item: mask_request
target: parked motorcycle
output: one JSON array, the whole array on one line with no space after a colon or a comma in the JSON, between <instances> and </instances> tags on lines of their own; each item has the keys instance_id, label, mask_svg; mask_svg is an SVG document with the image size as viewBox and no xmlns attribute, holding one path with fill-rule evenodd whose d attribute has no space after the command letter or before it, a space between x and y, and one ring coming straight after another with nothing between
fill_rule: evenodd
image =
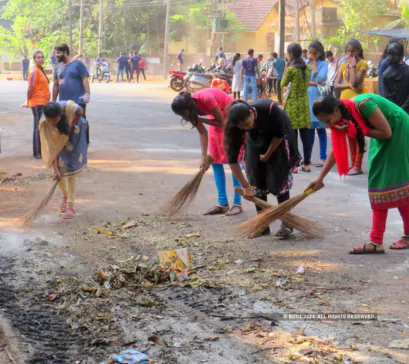
<instances>
[{"instance_id":1,"label":"parked motorcycle","mask_svg":"<svg viewBox=\"0 0 409 364\"><path fill-rule=\"evenodd\" d=\"M170 78L170 87L176 92L181 92L185 87L185 82L184 77L185 79L186 72L174 71L171 71L167 72L171 75Z\"/></svg>"},{"instance_id":2,"label":"parked motorcycle","mask_svg":"<svg viewBox=\"0 0 409 364\"><path fill-rule=\"evenodd\" d=\"M91 79L92 83L93 83L96 78L99 82L100 83L104 80L107 84L108 82L109 84L111 75L109 65L111 64L110 63L106 61L102 61L97 67L96 74L93 74Z\"/></svg>"},{"instance_id":3,"label":"parked motorcycle","mask_svg":"<svg viewBox=\"0 0 409 364\"><path fill-rule=\"evenodd\" d=\"M377 78L378 76L378 68L380 67L372 63L372 61L368 61L368 68L367 72L366 77L371 78Z\"/></svg>"}]
</instances>

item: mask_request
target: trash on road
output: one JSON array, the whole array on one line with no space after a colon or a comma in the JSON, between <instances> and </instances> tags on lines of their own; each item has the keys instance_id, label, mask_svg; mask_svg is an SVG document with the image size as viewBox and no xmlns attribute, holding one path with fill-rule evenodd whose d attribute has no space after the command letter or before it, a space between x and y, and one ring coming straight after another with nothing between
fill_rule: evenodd
<instances>
[{"instance_id":1,"label":"trash on road","mask_svg":"<svg viewBox=\"0 0 409 364\"><path fill-rule=\"evenodd\" d=\"M150 358L147 355L134 349L128 349L123 351L118 354L115 354L111 355L107 361L100 363L103 364L147 364L147 360Z\"/></svg>"}]
</instances>

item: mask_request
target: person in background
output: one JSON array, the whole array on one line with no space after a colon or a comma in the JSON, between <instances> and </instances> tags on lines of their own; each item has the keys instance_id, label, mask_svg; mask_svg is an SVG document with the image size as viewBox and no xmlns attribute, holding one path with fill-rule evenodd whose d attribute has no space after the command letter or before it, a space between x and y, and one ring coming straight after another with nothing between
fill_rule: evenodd
<instances>
[{"instance_id":1,"label":"person in background","mask_svg":"<svg viewBox=\"0 0 409 364\"><path fill-rule=\"evenodd\" d=\"M184 49L180 49L182 50L178 53L176 58L177 58L178 67L180 72L183 72L183 66L184 62L183 57Z\"/></svg>"},{"instance_id":2,"label":"person in background","mask_svg":"<svg viewBox=\"0 0 409 364\"><path fill-rule=\"evenodd\" d=\"M397 42L400 43L401 39L395 37L391 37L388 42L388 43L385 47L384 51L382 55L378 70L378 91L379 95L384 96L384 91L383 87L384 87L383 83L383 79L382 79L384 71L389 67L388 57L387 56L389 45L390 45Z\"/></svg>"},{"instance_id":3,"label":"person in background","mask_svg":"<svg viewBox=\"0 0 409 364\"><path fill-rule=\"evenodd\" d=\"M327 158L327 133L326 131L327 125L319 121L312 112L312 107L315 100L322 95L320 86L326 86L328 70L328 63L325 59L325 52L324 47L320 41L312 41L309 46L309 64L312 70L308 90L308 96L310 108L311 124L309 130L309 143L312 156L312 154L315 138L315 130L316 130L319 138L320 152L320 162L316 164L316 167L323 167Z\"/></svg>"},{"instance_id":4,"label":"person in background","mask_svg":"<svg viewBox=\"0 0 409 364\"><path fill-rule=\"evenodd\" d=\"M223 48L221 47L219 47L219 51L216 55L214 60L216 64L217 62L218 64L218 60L221 58L226 59L225 53L223 52Z\"/></svg>"},{"instance_id":5,"label":"person in background","mask_svg":"<svg viewBox=\"0 0 409 364\"><path fill-rule=\"evenodd\" d=\"M57 62L56 55L55 56L55 51L54 51L50 53L50 63L52 68L52 72L54 72L51 74L54 74Z\"/></svg>"},{"instance_id":6,"label":"person in background","mask_svg":"<svg viewBox=\"0 0 409 364\"><path fill-rule=\"evenodd\" d=\"M277 95L279 105L280 104L282 104L282 97L281 82L284 75L285 67L285 60L283 59L278 58L278 55L275 51L273 54L273 60L274 58L273 65L277 74L277 78L274 83L275 84L275 88Z\"/></svg>"},{"instance_id":7,"label":"person in background","mask_svg":"<svg viewBox=\"0 0 409 364\"><path fill-rule=\"evenodd\" d=\"M139 65L140 74L141 73L143 76L145 81L146 81L145 68L145 59L139 52L138 54L140 58Z\"/></svg>"},{"instance_id":8,"label":"person in background","mask_svg":"<svg viewBox=\"0 0 409 364\"><path fill-rule=\"evenodd\" d=\"M273 53L270 53L270 55L269 59L266 63L266 81L269 87L269 92L268 97L271 97L272 91L276 92L276 89L274 88L275 84L275 82L277 79L277 73L275 69L273 64L274 60Z\"/></svg>"},{"instance_id":9,"label":"person in background","mask_svg":"<svg viewBox=\"0 0 409 364\"><path fill-rule=\"evenodd\" d=\"M98 76L100 71L101 63L103 58L103 54L101 53L99 53L99 54L95 61L96 71L96 75Z\"/></svg>"},{"instance_id":10,"label":"person in background","mask_svg":"<svg viewBox=\"0 0 409 364\"><path fill-rule=\"evenodd\" d=\"M311 123L310 110L308 98L308 89L311 73L311 67L305 63L302 57L302 49L300 45L296 43L292 43L287 48L289 63L281 83L281 87L290 87L289 93L284 108L290 118L294 130L296 146L298 150L298 133L300 135L303 146L303 166L299 169L305 172L311 172L310 163L311 165L311 150L309 144L309 134L308 129ZM294 169L292 173L297 173L298 169Z\"/></svg>"},{"instance_id":11,"label":"person in background","mask_svg":"<svg viewBox=\"0 0 409 364\"><path fill-rule=\"evenodd\" d=\"M362 46L358 40L352 39L346 43L346 51L348 55L348 59L341 64L335 83L335 89L341 89L340 99L351 99L360 94L365 93L364 86L364 79L368 69L368 65L364 58ZM359 147L356 141L356 139L349 137L349 143L352 165L348 175L351 176L362 174L362 166L363 154L359 152Z\"/></svg>"},{"instance_id":12,"label":"person in background","mask_svg":"<svg viewBox=\"0 0 409 364\"><path fill-rule=\"evenodd\" d=\"M128 57L126 57L124 52L121 52L120 55L117 60L118 65L117 68L116 83L120 82L119 81L119 76L121 76L122 82L124 82L124 78L125 68L128 63Z\"/></svg>"},{"instance_id":13,"label":"person in background","mask_svg":"<svg viewBox=\"0 0 409 364\"><path fill-rule=\"evenodd\" d=\"M71 60L69 56L70 52L68 45L64 43L55 46L58 65L57 65L54 76L53 93L53 101L57 101L57 97L59 96L59 101L65 101L72 100L82 108L84 120L86 118L86 107L90 100L90 96L89 73L84 63L78 60ZM89 123L87 120L86 137L87 144L90 144L89 129Z\"/></svg>"},{"instance_id":14,"label":"person in background","mask_svg":"<svg viewBox=\"0 0 409 364\"><path fill-rule=\"evenodd\" d=\"M49 80L44 71L43 66L45 60L43 52L39 51L34 53L33 58L36 66L30 71L28 79L27 101L23 106L23 108L31 108L34 120L33 135L33 157L41 160L41 144L40 139L39 124L44 105L48 103L50 99Z\"/></svg>"},{"instance_id":15,"label":"person in background","mask_svg":"<svg viewBox=\"0 0 409 364\"><path fill-rule=\"evenodd\" d=\"M302 52L302 59L305 60L303 61L307 63L309 59L308 56L308 51L307 49L303 49Z\"/></svg>"},{"instance_id":16,"label":"person in background","mask_svg":"<svg viewBox=\"0 0 409 364\"><path fill-rule=\"evenodd\" d=\"M384 93L384 97L401 107L405 112L409 114L409 66L404 61L404 46L399 42L395 43L389 44L387 55L388 68L384 71L382 79Z\"/></svg>"},{"instance_id":17,"label":"person in background","mask_svg":"<svg viewBox=\"0 0 409 364\"><path fill-rule=\"evenodd\" d=\"M263 97L263 80L260 73L260 75L257 76L257 81L258 97L261 98ZM260 53L257 57L257 65L260 72L261 72L262 68L263 55L261 54Z\"/></svg>"},{"instance_id":18,"label":"person in background","mask_svg":"<svg viewBox=\"0 0 409 364\"><path fill-rule=\"evenodd\" d=\"M234 74L233 76L232 85L232 89L234 97L235 100L240 99L241 93L243 89L243 84L241 74L241 70L242 64L241 57L240 53L236 53L233 58L231 65L232 65Z\"/></svg>"},{"instance_id":19,"label":"person in background","mask_svg":"<svg viewBox=\"0 0 409 364\"><path fill-rule=\"evenodd\" d=\"M88 71L90 70L91 64L91 60L90 58L86 53L83 59L84 63L86 66Z\"/></svg>"},{"instance_id":20,"label":"person in background","mask_svg":"<svg viewBox=\"0 0 409 364\"><path fill-rule=\"evenodd\" d=\"M127 57L128 61L125 66L126 78L127 76L128 83L130 83L133 79L132 66L131 62L129 62L132 57L134 56L134 52L130 51Z\"/></svg>"},{"instance_id":21,"label":"person in background","mask_svg":"<svg viewBox=\"0 0 409 364\"><path fill-rule=\"evenodd\" d=\"M252 99L253 101L257 100L257 75L260 79L260 71L258 67L257 61L254 57L254 49L249 49L248 53L248 57L242 61L242 68L241 75L244 85L243 98L247 103L248 99L249 87L251 87L252 93Z\"/></svg>"},{"instance_id":22,"label":"person in background","mask_svg":"<svg viewBox=\"0 0 409 364\"><path fill-rule=\"evenodd\" d=\"M338 75L339 69L344 62L348 59L348 56L346 52L346 48L345 47L345 52L344 56L340 58L337 62L337 71L334 82L334 94L337 99L340 99L341 94L341 90L336 88L335 87L335 80L337 79ZM344 81L340 81L343 83L344 83Z\"/></svg>"},{"instance_id":23,"label":"person in background","mask_svg":"<svg viewBox=\"0 0 409 364\"><path fill-rule=\"evenodd\" d=\"M22 64L23 80L26 81L28 80L28 76L29 70L30 61L27 57L27 55L23 55L25 56L22 59Z\"/></svg>"},{"instance_id":24,"label":"person in background","mask_svg":"<svg viewBox=\"0 0 409 364\"><path fill-rule=\"evenodd\" d=\"M139 72L140 74L139 64L141 57L137 54L139 53L135 51L131 57L130 57L128 62L131 67L131 76L130 74L131 79L133 79L133 75L135 72L136 76L136 83L139 83Z\"/></svg>"},{"instance_id":25,"label":"person in background","mask_svg":"<svg viewBox=\"0 0 409 364\"><path fill-rule=\"evenodd\" d=\"M328 69L327 80L330 87L331 93L331 95L334 95L334 85L335 79L337 72L337 61L331 51L327 51L325 55L328 62Z\"/></svg>"}]
</instances>

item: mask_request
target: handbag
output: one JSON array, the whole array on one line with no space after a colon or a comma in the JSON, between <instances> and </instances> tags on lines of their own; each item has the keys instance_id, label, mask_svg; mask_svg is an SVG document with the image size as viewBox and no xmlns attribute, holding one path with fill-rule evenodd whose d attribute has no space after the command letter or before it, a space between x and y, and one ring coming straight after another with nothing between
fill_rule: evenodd
<instances>
[{"instance_id":1,"label":"handbag","mask_svg":"<svg viewBox=\"0 0 409 364\"><path fill-rule=\"evenodd\" d=\"M290 94L292 88L292 84L290 82L287 86L286 90L283 95L285 100L287 101L288 98Z\"/></svg>"}]
</instances>

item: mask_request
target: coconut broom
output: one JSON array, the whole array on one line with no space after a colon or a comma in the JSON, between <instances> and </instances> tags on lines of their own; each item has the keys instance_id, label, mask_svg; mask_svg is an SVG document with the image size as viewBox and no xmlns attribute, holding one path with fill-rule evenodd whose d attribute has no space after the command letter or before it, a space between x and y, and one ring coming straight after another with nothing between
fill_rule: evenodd
<instances>
[{"instance_id":1,"label":"coconut broom","mask_svg":"<svg viewBox=\"0 0 409 364\"><path fill-rule=\"evenodd\" d=\"M170 216L174 216L179 214L180 212L188 207L194 199L197 193L203 177L206 171L201 169L192 179L188 181L176 195L172 198L168 202L164 209L164 214ZM214 158L208 154L206 162L209 166L214 162Z\"/></svg>"},{"instance_id":2,"label":"coconut broom","mask_svg":"<svg viewBox=\"0 0 409 364\"><path fill-rule=\"evenodd\" d=\"M239 225L239 230L245 234L249 235L256 234L264 230L266 226L270 225L271 223L280 218L286 213L303 201L308 196L314 192L310 189L305 192L303 192L288 200L278 205L265 210L260 214L251 219L246 221Z\"/></svg>"},{"instance_id":3,"label":"coconut broom","mask_svg":"<svg viewBox=\"0 0 409 364\"><path fill-rule=\"evenodd\" d=\"M45 196L40 203L39 203L34 207L25 215L19 219L19 223L23 226L27 226L31 224L40 214L50 200L59 182L55 180Z\"/></svg>"},{"instance_id":4,"label":"coconut broom","mask_svg":"<svg viewBox=\"0 0 409 364\"><path fill-rule=\"evenodd\" d=\"M304 218L288 212L280 217L281 221L287 226L295 229L307 235L319 238L324 238L324 229L321 224ZM253 202L258 206L263 209L268 209L274 207L274 206L258 198L254 197ZM243 190L237 186L234 191L242 196L243 196Z\"/></svg>"}]
</instances>

